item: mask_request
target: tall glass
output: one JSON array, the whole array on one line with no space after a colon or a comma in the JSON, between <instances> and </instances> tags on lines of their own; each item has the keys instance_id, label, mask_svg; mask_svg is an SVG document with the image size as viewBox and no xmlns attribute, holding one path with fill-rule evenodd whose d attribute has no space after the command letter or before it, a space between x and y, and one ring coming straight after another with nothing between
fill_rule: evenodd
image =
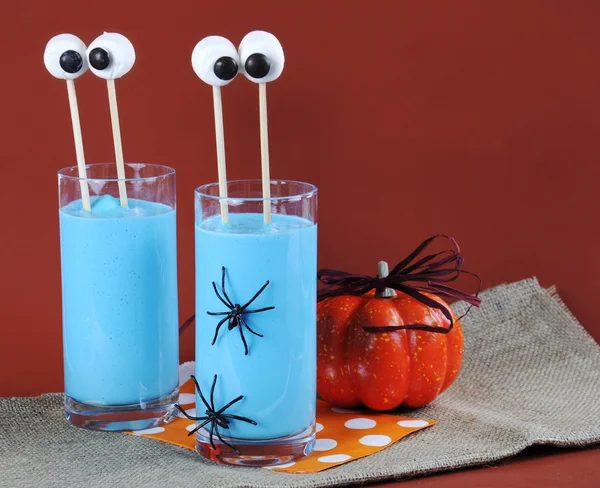
<instances>
[{"instance_id":1,"label":"tall glass","mask_svg":"<svg viewBox=\"0 0 600 488\"><path fill-rule=\"evenodd\" d=\"M310 453L314 445L316 400L316 313L317 189L312 184L290 181L271 181L271 199L263 200L261 180L228 182L228 199L219 198L218 183L201 186L195 191L196 239L196 377L201 391L210 408L225 416L216 421L210 421L197 432L197 450L206 457L234 464L271 465L286 463ZM207 406L197 394L197 416L203 416ZM263 203L271 208L272 222L264 224Z\"/></svg>"},{"instance_id":2,"label":"tall glass","mask_svg":"<svg viewBox=\"0 0 600 488\"><path fill-rule=\"evenodd\" d=\"M175 172L171 167L146 164L127 164L125 184L128 200L126 209L120 205L119 188L115 163L88 165L86 180L78 178L77 167L64 168L58 172L62 286L65 399L65 416L75 426L98 430L134 430L154 427L171 418L178 398L178 320L176 248ZM84 208L81 195L87 185L91 199L91 212Z\"/></svg>"}]
</instances>

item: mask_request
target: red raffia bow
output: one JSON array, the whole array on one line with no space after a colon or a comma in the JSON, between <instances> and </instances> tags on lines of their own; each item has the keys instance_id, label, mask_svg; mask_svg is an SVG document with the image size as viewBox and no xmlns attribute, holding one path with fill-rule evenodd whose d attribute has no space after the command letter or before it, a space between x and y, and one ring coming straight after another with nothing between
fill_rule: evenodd
<instances>
[{"instance_id":1,"label":"red raffia bow","mask_svg":"<svg viewBox=\"0 0 600 488\"><path fill-rule=\"evenodd\" d=\"M481 300L478 296L481 285L480 276L462 269L464 259L460 254L460 249L455 239L446 235L438 234L427 239L408 256L392 269L387 277L373 277L326 269L318 271L318 279L324 284L328 286L319 290L317 294L318 302L335 296L348 295L360 296L374 289L380 291L390 287L409 296L429 307L440 310L450 322L450 327L441 327L418 323L399 326L365 326L364 330L371 332L386 332L398 330L419 330L446 334L454 328L454 321L451 310L423 293L429 293L441 297L457 299L467 302L470 306L460 320L471 310L472 306L480 306ZM478 283L477 292L473 295L446 284L456 280L463 274L475 277ZM438 238L447 239L452 243L452 248L439 252L420 257L421 253Z\"/></svg>"}]
</instances>

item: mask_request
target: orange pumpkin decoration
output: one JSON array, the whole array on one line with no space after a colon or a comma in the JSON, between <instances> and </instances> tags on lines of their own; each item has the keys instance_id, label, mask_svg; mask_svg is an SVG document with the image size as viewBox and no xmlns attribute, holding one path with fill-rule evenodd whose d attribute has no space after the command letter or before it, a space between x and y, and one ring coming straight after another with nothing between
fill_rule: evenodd
<instances>
[{"instance_id":1,"label":"orange pumpkin decoration","mask_svg":"<svg viewBox=\"0 0 600 488\"><path fill-rule=\"evenodd\" d=\"M463 355L463 332L456 315L442 299L429 293L423 294L448 308L453 318L453 328L447 334L420 330L393 330L387 333L384 328L416 323L450 329L450 321L440 310L432 308L405 294L386 289L381 292L370 292L361 296L345 295L328 298L318 303L317 312L317 392L324 400L340 407L353 407L364 405L374 410L389 410L399 406L418 407L426 405L452 384L459 373ZM367 332L363 327L376 326L380 332Z\"/></svg>"}]
</instances>

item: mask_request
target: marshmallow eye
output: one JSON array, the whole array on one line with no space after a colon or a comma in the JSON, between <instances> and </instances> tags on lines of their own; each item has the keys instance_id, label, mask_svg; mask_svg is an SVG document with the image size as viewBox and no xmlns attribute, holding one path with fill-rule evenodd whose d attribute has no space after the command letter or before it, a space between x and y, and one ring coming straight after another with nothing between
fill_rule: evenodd
<instances>
[{"instance_id":1,"label":"marshmallow eye","mask_svg":"<svg viewBox=\"0 0 600 488\"><path fill-rule=\"evenodd\" d=\"M67 80L74 80L86 72L88 68L86 53L86 46L78 37L71 34L61 34L50 39L46 46L44 54L44 64L50 74L57 78Z\"/></svg>"},{"instance_id":2,"label":"marshmallow eye","mask_svg":"<svg viewBox=\"0 0 600 488\"><path fill-rule=\"evenodd\" d=\"M219 36L210 36L201 40L195 47L192 54L192 66L195 72L200 79L209 85L221 87L226 85L232 81L238 73L239 67L239 58L237 50L233 44L226 38Z\"/></svg>"},{"instance_id":3,"label":"marshmallow eye","mask_svg":"<svg viewBox=\"0 0 600 488\"><path fill-rule=\"evenodd\" d=\"M282 73L285 61L283 49L279 41L273 34L262 31L253 31L246 35L241 42L239 48L239 53L241 65L245 75L248 79L256 83L264 83L276 80Z\"/></svg>"},{"instance_id":4,"label":"marshmallow eye","mask_svg":"<svg viewBox=\"0 0 600 488\"><path fill-rule=\"evenodd\" d=\"M93 41L90 45L87 51L87 57L91 71L97 76L104 79L116 79L121 77L130 71L134 64L136 57L134 48L131 42L124 35L117 33L105 33Z\"/></svg>"}]
</instances>

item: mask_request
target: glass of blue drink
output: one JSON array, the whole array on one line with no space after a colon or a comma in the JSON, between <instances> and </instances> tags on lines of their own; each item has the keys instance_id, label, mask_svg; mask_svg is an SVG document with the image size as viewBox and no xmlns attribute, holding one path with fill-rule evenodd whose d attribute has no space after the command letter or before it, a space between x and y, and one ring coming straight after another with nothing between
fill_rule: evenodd
<instances>
[{"instance_id":1,"label":"glass of blue drink","mask_svg":"<svg viewBox=\"0 0 600 488\"><path fill-rule=\"evenodd\" d=\"M220 198L217 183L201 186L195 191L196 287L196 375L197 385L196 414L200 428L196 434L197 449L205 457L227 463L261 466L289 463L310 453L314 445L316 400L316 321L317 189L312 184L290 181L271 181L271 198L263 200L261 180L228 181L228 198ZM263 212L265 204L271 209L271 221L266 224Z\"/></svg>"},{"instance_id":2,"label":"glass of blue drink","mask_svg":"<svg viewBox=\"0 0 600 488\"><path fill-rule=\"evenodd\" d=\"M76 167L61 169L58 174L62 285L65 410L66 418L76 426L96 430L134 430L152 428L172 418L179 391L178 376L178 316L176 250L175 172L171 167L146 164L126 164L126 180L117 180L116 164L87 165L87 178L79 179ZM127 196L126 207L120 200L120 192L125 188ZM90 195L91 211L86 208L86 186Z\"/></svg>"}]
</instances>

